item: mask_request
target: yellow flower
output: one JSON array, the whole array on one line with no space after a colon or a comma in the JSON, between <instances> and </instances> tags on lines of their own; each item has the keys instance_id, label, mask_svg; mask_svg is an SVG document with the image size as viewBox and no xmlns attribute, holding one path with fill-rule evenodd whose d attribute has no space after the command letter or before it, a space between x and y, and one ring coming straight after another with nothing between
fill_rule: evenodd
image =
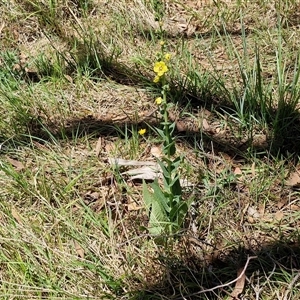
<instances>
[{"instance_id":1,"label":"yellow flower","mask_svg":"<svg viewBox=\"0 0 300 300\"><path fill-rule=\"evenodd\" d=\"M160 97L159 97L155 99L155 103L158 105L160 105L162 103L163 99Z\"/></svg>"},{"instance_id":2,"label":"yellow flower","mask_svg":"<svg viewBox=\"0 0 300 300\"><path fill-rule=\"evenodd\" d=\"M160 45L162 46L166 43L164 41L160 41Z\"/></svg>"},{"instance_id":3,"label":"yellow flower","mask_svg":"<svg viewBox=\"0 0 300 300\"><path fill-rule=\"evenodd\" d=\"M146 133L146 129L141 129L137 132L141 135L144 135Z\"/></svg>"},{"instance_id":4,"label":"yellow flower","mask_svg":"<svg viewBox=\"0 0 300 300\"><path fill-rule=\"evenodd\" d=\"M157 73L158 76L163 76L168 70L168 68L164 61L159 61L154 64L154 68L153 69L155 73Z\"/></svg>"},{"instance_id":5,"label":"yellow flower","mask_svg":"<svg viewBox=\"0 0 300 300\"><path fill-rule=\"evenodd\" d=\"M154 79L153 80L154 83L158 83L160 79L160 76L156 75Z\"/></svg>"},{"instance_id":6,"label":"yellow flower","mask_svg":"<svg viewBox=\"0 0 300 300\"><path fill-rule=\"evenodd\" d=\"M170 53L167 53L167 55L166 53L164 57L166 61L169 61L171 57Z\"/></svg>"}]
</instances>

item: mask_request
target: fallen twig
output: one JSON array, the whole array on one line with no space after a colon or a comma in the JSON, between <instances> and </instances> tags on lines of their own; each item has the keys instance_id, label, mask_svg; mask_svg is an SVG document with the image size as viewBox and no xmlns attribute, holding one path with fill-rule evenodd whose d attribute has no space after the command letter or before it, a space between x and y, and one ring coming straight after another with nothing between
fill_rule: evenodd
<instances>
[{"instance_id":1,"label":"fallen twig","mask_svg":"<svg viewBox=\"0 0 300 300\"><path fill-rule=\"evenodd\" d=\"M225 284L219 285L209 289L202 290L198 292L187 295L184 297L189 297L205 293L214 291L214 290L226 287L231 285L236 282L243 276L244 276L246 270L251 259L254 259L258 257L256 256L248 256L246 263L242 271L239 276L235 279Z\"/></svg>"}]
</instances>

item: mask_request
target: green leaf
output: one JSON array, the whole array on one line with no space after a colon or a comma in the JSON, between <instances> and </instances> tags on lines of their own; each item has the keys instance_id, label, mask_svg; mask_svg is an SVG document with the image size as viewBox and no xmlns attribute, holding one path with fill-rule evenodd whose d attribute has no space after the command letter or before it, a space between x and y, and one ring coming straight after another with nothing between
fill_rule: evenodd
<instances>
[{"instance_id":1,"label":"green leaf","mask_svg":"<svg viewBox=\"0 0 300 300\"><path fill-rule=\"evenodd\" d=\"M183 160L184 159L180 156L177 157L173 160L172 165L176 168L178 168L182 162Z\"/></svg>"},{"instance_id":2,"label":"green leaf","mask_svg":"<svg viewBox=\"0 0 300 300\"><path fill-rule=\"evenodd\" d=\"M163 140L165 140L166 137L164 131L160 129L156 128L156 130Z\"/></svg>"},{"instance_id":3,"label":"green leaf","mask_svg":"<svg viewBox=\"0 0 300 300\"><path fill-rule=\"evenodd\" d=\"M164 144L165 151L171 156L175 154L176 152L176 148L175 141L165 141Z\"/></svg>"},{"instance_id":4,"label":"green leaf","mask_svg":"<svg viewBox=\"0 0 300 300\"><path fill-rule=\"evenodd\" d=\"M173 207L170 213L170 220L177 224L179 228L180 227L181 227L189 207L188 203L180 199L178 203Z\"/></svg>"},{"instance_id":5,"label":"green leaf","mask_svg":"<svg viewBox=\"0 0 300 300\"><path fill-rule=\"evenodd\" d=\"M143 196L147 211L149 215L149 232L152 234L161 234L165 230L166 226L169 222L168 216L170 211L168 204L168 199L166 198L159 185L157 179L151 184L151 186L154 192L152 194L148 189L147 184L143 180Z\"/></svg>"},{"instance_id":6,"label":"green leaf","mask_svg":"<svg viewBox=\"0 0 300 300\"><path fill-rule=\"evenodd\" d=\"M180 182L179 176L177 173L177 175L171 183L170 185L170 189L173 195L176 195L181 196L182 194L182 188Z\"/></svg>"},{"instance_id":7,"label":"green leaf","mask_svg":"<svg viewBox=\"0 0 300 300\"><path fill-rule=\"evenodd\" d=\"M166 224L170 223L166 213L162 208L162 206L157 202L155 202L152 204L152 208L149 219L149 232L153 234L160 234L165 230Z\"/></svg>"},{"instance_id":8,"label":"green leaf","mask_svg":"<svg viewBox=\"0 0 300 300\"><path fill-rule=\"evenodd\" d=\"M163 177L166 178L172 178L170 177L171 175L168 170L163 161L162 161L158 159L157 160L157 161L161 168L163 173Z\"/></svg>"},{"instance_id":9,"label":"green leaf","mask_svg":"<svg viewBox=\"0 0 300 300\"><path fill-rule=\"evenodd\" d=\"M170 131L170 135L172 136L174 131L176 127L176 125L174 121L172 124L171 123L169 127Z\"/></svg>"},{"instance_id":10,"label":"green leaf","mask_svg":"<svg viewBox=\"0 0 300 300\"><path fill-rule=\"evenodd\" d=\"M157 202L161 205L164 210L168 213L170 212L170 208L168 204L168 198L162 191L158 183L158 181L156 178L155 180L151 185L154 191L154 197Z\"/></svg>"}]
</instances>

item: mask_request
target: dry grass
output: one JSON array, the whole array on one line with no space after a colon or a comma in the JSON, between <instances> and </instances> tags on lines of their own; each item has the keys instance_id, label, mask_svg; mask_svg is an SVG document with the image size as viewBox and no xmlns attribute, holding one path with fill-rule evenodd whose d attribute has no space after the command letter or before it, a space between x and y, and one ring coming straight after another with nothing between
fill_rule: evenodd
<instances>
[{"instance_id":1,"label":"dry grass","mask_svg":"<svg viewBox=\"0 0 300 300\"><path fill-rule=\"evenodd\" d=\"M299 40L298 11L299 1L160 1L154 0L116 1L27 1L2 1L0 12L0 97L2 118L0 122L0 151L1 295L6 299L229 299L235 283L206 293L200 292L232 281L245 264L248 255L258 256L249 262L240 299L298 299L300 258L298 229L300 205L298 187L299 116L297 108L298 78L291 84L296 75ZM176 104L171 115L177 126L178 151L186 157L180 172L195 186L184 190L185 197L193 200L184 228L175 238L169 237L163 246L147 233L148 218L143 205L141 184L121 173L129 168L114 168L107 160L112 157L139 160L154 160L153 149L161 147L161 141L151 130L142 138L136 133L141 126L158 126L160 119L152 100L160 93L152 81L152 67L159 45L157 16L162 16L165 40L172 57L172 69L169 74L171 99Z\"/></svg>"}]
</instances>

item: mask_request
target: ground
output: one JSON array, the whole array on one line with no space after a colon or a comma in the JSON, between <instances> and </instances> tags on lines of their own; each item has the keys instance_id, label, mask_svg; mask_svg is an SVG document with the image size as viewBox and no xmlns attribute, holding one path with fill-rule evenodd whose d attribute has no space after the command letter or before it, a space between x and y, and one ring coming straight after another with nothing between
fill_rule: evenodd
<instances>
[{"instance_id":1,"label":"ground","mask_svg":"<svg viewBox=\"0 0 300 300\"><path fill-rule=\"evenodd\" d=\"M299 197L300 171L298 162L300 133L298 105L299 95L299 1L166 1L150 0L116 1L88 0L66 1L4 1L0 4L0 95L2 118L0 122L0 150L1 294L7 299L287 299L298 299L300 274L299 223L300 202ZM178 170L183 183L182 199L190 204L184 223L173 235L165 235L163 241L149 231L150 218L146 208L141 178L134 179L131 170L155 163L157 157L162 157L163 141L155 128L162 128L161 108L154 101L161 93L160 85L153 82L155 74L153 67L164 41L164 50L171 55L166 79L169 85L167 95L169 120L175 124L174 136L178 155L185 157ZM139 129L147 129L144 135L138 135Z\"/></svg>"}]
</instances>

